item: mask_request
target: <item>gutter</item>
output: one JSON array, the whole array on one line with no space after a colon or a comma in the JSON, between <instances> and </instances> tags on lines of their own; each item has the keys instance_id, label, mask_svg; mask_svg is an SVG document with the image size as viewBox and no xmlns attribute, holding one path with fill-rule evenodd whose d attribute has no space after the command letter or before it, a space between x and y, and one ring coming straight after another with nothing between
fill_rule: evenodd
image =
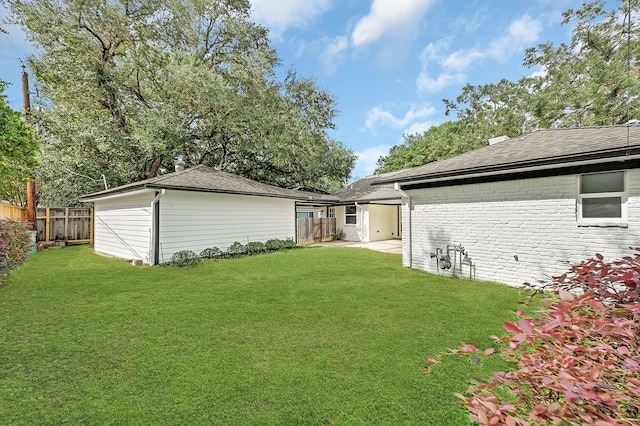
<instances>
[{"instance_id":1,"label":"gutter","mask_svg":"<svg viewBox=\"0 0 640 426\"><path fill-rule=\"evenodd\" d=\"M424 183L439 182L455 180L482 177L506 175L516 173L522 173L547 170L559 169L565 167L571 167L618 162L626 162L632 160L640 159L640 153L633 155L627 155L604 159L604 158L565 163L555 163L550 165L525 167L521 168L510 168L494 171L471 173L459 173L448 176L429 178L415 178L417 179L406 178L402 180L395 180L396 187L402 187L402 185L414 185Z\"/></svg>"},{"instance_id":2,"label":"gutter","mask_svg":"<svg viewBox=\"0 0 640 426\"><path fill-rule=\"evenodd\" d=\"M143 188L132 191L123 192L119 192L109 195L99 196L101 195L89 196L84 196L79 198L79 201L84 202L92 202L96 200L109 200L122 197L141 194L147 192L151 191L148 189L143 187Z\"/></svg>"},{"instance_id":3,"label":"gutter","mask_svg":"<svg viewBox=\"0 0 640 426\"><path fill-rule=\"evenodd\" d=\"M394 188L401 196L403 198L407 200L407 227L406 234L407 232L408 254L408 267L412 269L412 244L411 221L411 214L412 208L411 203L411 199L410 195L401 189L399 183L395 183ZM403 243L405 239L405 232L403 229L402 238ZM399 219L402 221L402 218Z\"/></svg>"}]
</instances>

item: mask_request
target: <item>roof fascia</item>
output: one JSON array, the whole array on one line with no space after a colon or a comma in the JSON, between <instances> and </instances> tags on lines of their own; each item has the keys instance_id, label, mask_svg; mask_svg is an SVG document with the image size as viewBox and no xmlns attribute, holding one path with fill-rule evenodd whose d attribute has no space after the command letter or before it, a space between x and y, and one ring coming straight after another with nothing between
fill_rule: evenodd
<instances>
[{"instance_id":1,"label":"roof fascia","mask_svg":"<svg viewBox=\"0 0 640 426\"><path fill-rule=\"evenodd\" d=\"M569 164L554 168L542 168L526 170L522 169L518 170L513 170L509 173L476 175L472 176L468 175L462 175L454 179L413 182L398 185L403 190L407 190L449 186L501 181L536 178L574 174L590 173L629 169L640 168L640 156L624 161L593 162L577 164Z\"/></svg>"},{"instance_id":2,"label":"roof fascia","mask_svg":"<svg viewBox=\"0 0 640 426\"><path fill-rule=\"evenodd\" d=\"M108 193L101 195L92 195L80 197L78 201L85 202L89 202L109 200L117 198L121 198L127 196L140 195L146 193L153 192L153 190L147 187L141 187L131 190Z\"/></svg>"},{"instance_id":3,"label":"roof fascia","mask_svg":"<svg viewBox=\"0 0 640 426\"><path fill-rule=\"evenodd\" d=\"M511 167L495 170L473 173L454 173L444 176L429 178L423 178L417 177L412 179L408 178L403 180L396 181L401 188L426 183L453 181L464 179L470 179L484 177L495 176L498 181L498 176L519 173L524 173L573 167L598 164L620 162L626 162L640 158L640 151L633 154L606 158L595 158L586 160L569 162L554 163L527 167Z\"/></svg>"}]
</instances>

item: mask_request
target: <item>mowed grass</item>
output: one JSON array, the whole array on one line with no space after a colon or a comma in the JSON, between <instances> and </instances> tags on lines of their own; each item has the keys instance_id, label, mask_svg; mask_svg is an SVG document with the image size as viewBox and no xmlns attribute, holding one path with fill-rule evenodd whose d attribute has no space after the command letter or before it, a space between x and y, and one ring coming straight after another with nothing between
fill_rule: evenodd
<instances>
[{"instance_id":1,"label":"mowed grass","mask_svg":"<svg viewBox=\"0 0 640 426\"><path fill-rule=\"evenodd\" d=\"M491 372L505 367L499 357L491 357L477 366L465 358L449 357L431 374L421 374L425 359L466 342L485 347L493 345L489 335L500 333L503 321L511 318L523 293L499 284L445 278L401 267L401 256L353 248L308 248L202 264L192 268L135 267L124 261L94 255L87 246L35 253L0 289L0 424L167 425L401 425L468 425L467 411L456 402L453 392L465 392L470 378L487 376Z\"/></svg>"}]
</instances>

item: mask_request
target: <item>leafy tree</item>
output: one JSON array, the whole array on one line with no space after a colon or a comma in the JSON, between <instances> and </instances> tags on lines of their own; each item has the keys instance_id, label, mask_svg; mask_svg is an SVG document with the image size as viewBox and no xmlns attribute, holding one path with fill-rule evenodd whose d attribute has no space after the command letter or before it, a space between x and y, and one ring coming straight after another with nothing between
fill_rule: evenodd
<instances>
[{"instance_id":1,"label":"leafy tree","mask_svg":"<svg viewBox=\"0 0 640 426\"><path fill-rule=\"evenodd\" d=\"M449 133L450 124L444 123L445 129L434 128L421 135L405 136L405 144L392 148L388 156L379 159L377 172L385 172L423 164L481 146L488 138L505 135L511 137L540 128L622 124L640 116L640 99L637 95L640 91L640 28L636 17L640 15L640 0L623 0L615 10L606 10L604 1L585 2L579 10L570 9L564 12L564 25L572 24L572 43L555 46L551 43L544 43L527 50L523 65L543 71L515 82L504 79L498 83L474 86L467 84L455 100L444 100L447 115L456 114L456 133ZM459 138L472 139L475 143L460 144ZM451 151L436 147L451 144ZM449 140L435 141L434 137L447 137Z\"/></svg>"},{"instance_id":2,"label":"leafy tree","mask_svg":"<svg viewBox=\"0 0 640 426\"><path fill-rule=\"evenodd\" d=\"M404 134L405 143L392 147L388 156L380 157L377 162L376 173L383 173L421 165L431 162L451 157L487 144L487 138L482 134L474 133L465 127L465 121L454 121L430 128L421 135L417 134L412 135Z\"/></svg>"},{"instance_id":3,"label":"leafy tree","mask_svg":"<svg viewBox=\"0 0 640 426\"><path fill-rule=\"evenodd\" d=\"M75 204L78 195L102 189L103 177L112 186L148 178L173 169L173 160L180 155L189 165L204 164L266 182L289 187L308 186L319 176L327 176L326 186L340 184L348 178L355 159L354 154L326 136L336 112L334 99L311 80L300 78L292 70L282 82L276 79L274 69L280 64L276 52L270 48L266 29L249 21L249 2L245 0L161 0L150 2L123 0L63 0L57 3L46 0L8 1L13 20L24 28L29 38L39 49L39 56L29 57L29 63L40 85L41 98L36 100L43 110L36 116L45 137L39 175L43 197L48 204Z\"/></svg>"},{"instance_id":4,"label":"leafy tree","mask_svg":"<svg viewBox=\"0 0 640 426\"><path fill-rule=\"evenodd\" d=\"M0 200L6 200L19 205L26 205L26 181L31 176L31 172L36 163L35 158L38 146L35 136L30 126L22 121L20 113L15 111L10 108L3 93L6 83L0 81Z\"/></svg>"},{"instance_id":5,"label":"leafy tree","mask_svg":"<svg viewBox=\"0 0 640 426\"><path fill-rule=\"evenodd\" d=\"M569 9L563 13L563 24L573 24L571 43L555 47L549 42L527 50L524 65L531 67L539 67L546 72L542 75L527 80L533 87L530 110L537 120L539 127L556 127L621 124L638 117L640 110L637 94L640 89L639 67L640 53L640 29L637 18L640 13L640 2L636 0L620 0L618 10L606 10L604 1L585 2L580 10Z\"/></svg>"}]
</instances>

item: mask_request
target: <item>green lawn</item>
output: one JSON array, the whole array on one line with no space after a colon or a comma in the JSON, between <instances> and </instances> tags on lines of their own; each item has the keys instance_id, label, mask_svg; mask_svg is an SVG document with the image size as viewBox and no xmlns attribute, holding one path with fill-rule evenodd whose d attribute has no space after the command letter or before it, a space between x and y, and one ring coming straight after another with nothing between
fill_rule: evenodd
<instances>
[{"instance_id":1,"label":"green lawn","mask_svg":"<svg viewBox=\"0 0 640 426\"><path fill-rule=\"evenodd\" d=\"M132 266L124 261L100 257L84 246L37 253L0 288L0 424L58 424L293 425L462 425L471 423L452 393L466 390L470 379L504 367L496 356L476 367L466 358L449 357L430 375L421 374L425 359L465 341L483 347L491 346L490 335L500 333L503 321L510 318L523 294L519 290L491 283L446 278L402 268L400 256L353 248L309 248L202 264L188 269Z\"/></svg>"}]
</instances>

